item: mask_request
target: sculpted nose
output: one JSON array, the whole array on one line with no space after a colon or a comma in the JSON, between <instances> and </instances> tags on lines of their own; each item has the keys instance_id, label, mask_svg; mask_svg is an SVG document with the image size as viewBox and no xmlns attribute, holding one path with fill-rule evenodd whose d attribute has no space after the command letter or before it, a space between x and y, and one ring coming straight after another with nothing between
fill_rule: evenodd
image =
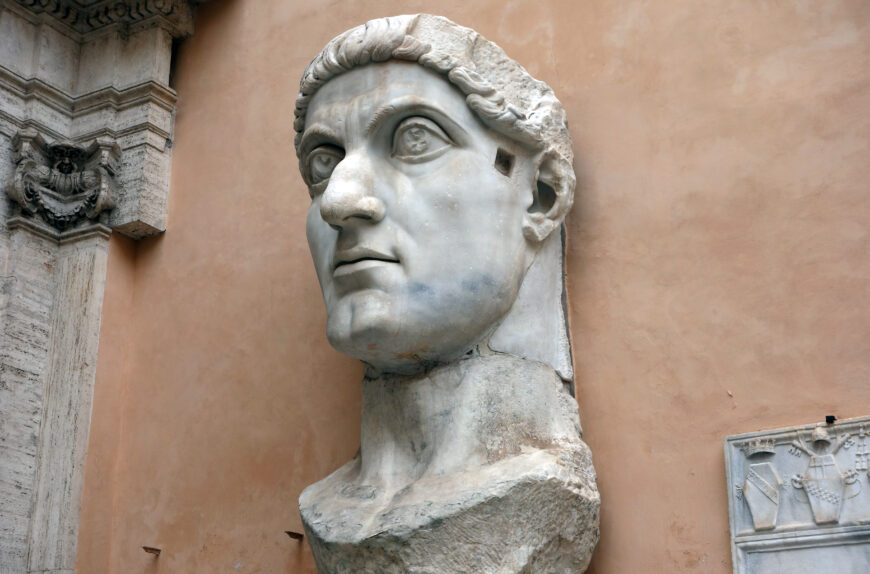
<instances>
[{"instance_id":1,"label":"sculpted nose","mask_svg":"<svg viewBox=\"0 0 870 574\"><path fill-rule=\"evenodd\" d=\"M335 168L321 199L320 211L322 219L335 228L340 228L356 221L368 221L375 223L383 219L385 212L384 202L372 193L375 187L375 176L371 165L366 159L349 154Z\"/></svg>"}]
</instances>

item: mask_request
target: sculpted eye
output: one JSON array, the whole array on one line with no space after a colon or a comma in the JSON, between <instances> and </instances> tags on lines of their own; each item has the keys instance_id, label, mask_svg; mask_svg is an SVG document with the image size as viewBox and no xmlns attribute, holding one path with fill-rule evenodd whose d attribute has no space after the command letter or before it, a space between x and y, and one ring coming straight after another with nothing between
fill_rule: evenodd
<instances>
[{"instance_id":1,"label":"sculpted eye","mask_svg":"<svg viewBox=\"0 0 870 574\"><path fill-rule=\"evenodd\" d=\"M344 154L340 148L324 145L316 148L309 153L308 158L308 165L309 185L315 185L327 181L330 177L334 169L343 158Z\"/></svg>"},{"instance_id":2,"label":"sculpted eye","mask_svg":"<svg viewBox=\"0 0 870 574\"><path fill-rule=\"evenodd\" d=\"M401 160L414 163L426 161L437 158L453 146L452 142L448 135L435 123L427 118L419 117L412 117L401 121L394 134L392 155Z\"/></svg>"}]
</instances>

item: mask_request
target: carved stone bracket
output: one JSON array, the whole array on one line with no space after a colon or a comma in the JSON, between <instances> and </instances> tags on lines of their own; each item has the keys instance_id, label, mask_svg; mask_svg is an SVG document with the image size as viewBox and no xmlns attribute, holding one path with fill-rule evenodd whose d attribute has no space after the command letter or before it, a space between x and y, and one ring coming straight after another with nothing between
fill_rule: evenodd
<instances>
[{"instance_id":1,"label":"carved stone bracket","mask_svg":"<svg viewBox=\"0 0 870 574\"><path fill-rule=\"evenodd\" d=\"M31 130L40 134L46 142L55 142L44 156L70 154L78 159L57 165L64 170L83 168L79 175L55 178L66 196L93 188L95 174L103 182L115 179L117 189L106 183L114 207L104 222L115 231L135 239L162 233L166 229L171 165L175 93L168 83L174 41L192 34L194 6L200 2L181 0L0 0L0 14L8 30L16 30L14 41L0 43L0 150L7 150L0 171L0 192L9 189L11 140L16 133ZM43 167L54 168L51 158L40 157L36 165L20 166L28 175L14 200L21 206L44 217L55 228L77 224L64 218L68 205L61 206L49 192L32 193L37 185L57 193ZM118 144L122 159L107 180L86 154L95 138L100 146L106 138ZM39 200L51 202L54 209L39 205ZM87 208L85 217L92 218L95 209ZM107 202L100 207L104 213L110 207Z\"/></svg>"},{"instance_id":2,"label":"carved stone bracket","mask_svg":"<svg viewBox=\"0 0 870 574\"><path fill-rule=\"evenodd\" d=\"M16 202L23 213L28 216L38 216L58 231L62 231L84 220L96 220L101 214L114 206L117 185L114 176L121 151L114 141L99 138L86 147L66 142L46 143L36 131L26 130L17 134L13 139L13 160L16 166L12 179L6 190L9 197Z\"/></svg>"}]
</instances>

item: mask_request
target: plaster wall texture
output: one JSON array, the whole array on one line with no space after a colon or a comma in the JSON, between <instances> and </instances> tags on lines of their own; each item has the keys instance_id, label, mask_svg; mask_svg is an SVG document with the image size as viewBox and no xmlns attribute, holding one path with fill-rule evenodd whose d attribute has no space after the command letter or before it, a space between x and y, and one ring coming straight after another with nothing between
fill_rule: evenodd
<instances>
[{"instance_id":1,"label":"plaster wall texture","mask_svg":"<svg viewBox=\"0 0 870 574\"><path fill-rule=\"evenodd\" d=\"M372 17L432 11L480 31L554 89L570 117L578 179L575 207L567 220L569 302L578 398L586 440L594 453L602 499L601 539L589 573L694 572L725 574L731 570L722 438L731 434L819 421L827 413L849 418L870 413L870 161L870 5L861 2L691 3L517 1L313 3L213 0L197 13L197 34L180 48L175 73L179 97L168 232L138 243L112 236L76 572L314 572L310 551L283 532L302 529L295 502L301 490L351 457L358 446L361 367L329 348L324 336L325 316L303 231L308 196L296 170L291 125L296 82L309 59L335 34ZM164 550L158 559L140 550L143 544Z\"/></svg>"}]
</instances>

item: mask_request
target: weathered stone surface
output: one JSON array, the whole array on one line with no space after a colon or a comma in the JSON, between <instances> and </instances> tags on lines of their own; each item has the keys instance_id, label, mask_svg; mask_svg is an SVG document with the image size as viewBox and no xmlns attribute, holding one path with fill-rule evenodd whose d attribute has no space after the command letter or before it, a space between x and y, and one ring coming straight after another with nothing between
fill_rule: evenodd
<instances>
[{"instance_id":1,"label":"weathered stone surface","mask_svg":"<svg viewBox=\"0 0 870 574\"><path fill-rule=\"evenodd\" d=\"M870 427L870 417L840 421L831 425L809 425L731 436L725 443L734 574L800 574L816 572L870 572Z\"/></svg>"},{"instance_id":2,"label":"weathered stone surface","mask_svg":"<svg viewBox=\"0 0 870 574\"><path fill-rule=\"evenodd\" d=\"M18 209L28 216L37 216L54 228L64 230L84 220L95 220L105 211L112 208L117 194L114 176L120 151L113 141L94 141L88 146L78 146L68 143L47 144L34 130L24 130L14 137L16 170L6 190L7 195L16 202Z\"/></svg>"},{"instance_id":3,"label":"weathered stone surface","mask_svg":"<svg viewBox=\"0 0 870 574\"><path fill-rule=\"evenodd\" d=\"M375 20L335 38L311 64L302 79L296 106L297 154L312 200L306 231L327 308L327 335L333 347L364 362L361 450L355 459L302 494L299 507L321 573L583 572L598 539L599 498L589 450L582 441L576 403L568 392L572 375L570 345L564 312L562 220L572 204L574 183L571 146L563 110L550 89L473 31L439 17L422 15Z\"/></svg>"},{"instance_id":4,"label":"weathered stone surface","mask_svg":"<svg viewBox=\"0 0 870 574\"><path fill-rule=\"evenodd\" d=\"M36 487L30 526L29 572L49 571L72 574L77 540L81 492L90 421L101 311L106 270L108 228L97 227L69 242L62 243L58 251L55 272L54 310L50 327L38 464Z\"/></svg>"},{"instance_id":5,"label":"weathered stone surface","mask_svg":"<svg viewBox=\"0 0 870 574\"><path fill-rule=\"evenodd\" d=\"M543 243L533 263L527 272L521 288L511 309L490 338L489 345L493 350L513 354L552 365L565 381L574 382L570 339L566 317L567 312L564 279L564 229L561 233L553 233Z\"/></svg>"},{"instance_id":6,"label":"weathered stone surface","mask_svg":"<svg viewBox=\"0 0 870 574\"><path fill-rule=\"evenodd\" d=\"M364 419L361 453L341 469L302 493L299 507L321 571L330 573L481 572L573 573L585 570L598 537L599 498L589 449L581 440L576 405L551 368L508 355L494 354L436 368L416 377L385 377L363 381ZM390 462L374 460L377 456L388 457Z\"/></svg>"},{"instance_id":7,"label":"weathered stone surface","mask_svg":"<svg viewBox=\"0 0 870 574\"><path fill-rule=\"evenodd\" d=\"M172 39L192 32L191 6L186 0L144 1L0 0L0 187L7 198L0 202L0 435L0 572L72 574L74 568L84 461L90 420L109 227L136 238L164 231L168 201L172 116L176 95L168 86Z\"/></svg>"},{"instance_id":8,"label":"weathered stone surface","mask_svg":"<svg viewBox=\"0 0 870 574\"><path fill-rule=\"evenodd\" d=\"M28 11L18 2L3 0L0 4L0 32L7 31L9 35L0 34L0 112L10 123L8 138L23 130L35 130L50 144L87 145L97 139L118 143L121 157L116 175L119 185L115 208L110 212L108 224L114 229L136 239L162 232L166 227L171 159L172 115L177 95L168 85L173 34L182 34L181 30L160 26L160 17L145 20L132 28L117 23L82 33L53 18L55 11L39 8L35 14Z\"/></svg>"},{"instance_id":9,"label":"weathered stone surface","mask_svg":"<svg viewBox=\"0 0 870 574\"><path fill-rule=\"evenodd\" d=\"M0 552L0 571L26 572L30 512L35 484L40 426L44 391L42 383L46 373L56 259L53 241L20 228L14 228L10 233L11 255L4 278L3 328L0 351L0 466Z\"/></svg>"},{"instance_id":10,"label":"weathered stone surface","mask_svg":"<svg viewBox=\"0 0 870 574\"><path fill-rule=\"evenodd\" d=\"M158 24L173 32L177 36L186 36L192 33L193 19L190 3L186 0L128 0L124 1L110 0L16 0L20 5L36 13L43 13L81 33L88 34L108 27L117 26L134 27Z\"/></svg>"}]
</instances>

